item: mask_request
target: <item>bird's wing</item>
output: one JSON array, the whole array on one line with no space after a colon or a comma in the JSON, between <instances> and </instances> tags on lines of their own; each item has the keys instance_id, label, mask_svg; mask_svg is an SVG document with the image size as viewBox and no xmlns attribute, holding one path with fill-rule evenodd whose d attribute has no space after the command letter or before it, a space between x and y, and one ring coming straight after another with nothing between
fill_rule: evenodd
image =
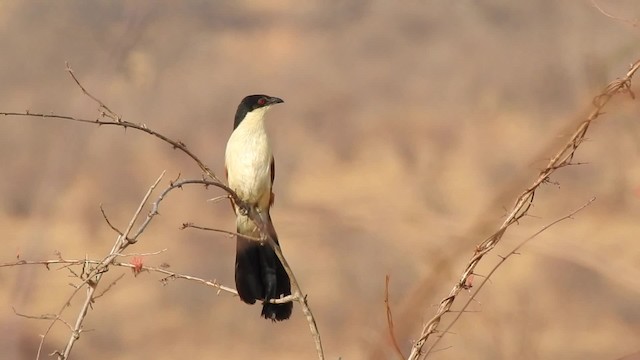
<instances>
[{"instance_id":1,"label":"bird's wing","mask_svg":"<svg viewBox=\"0 0 640 360\"><path fill-rule=\"evenodd\" d=\"M275 176L275 161L273 155L271 160L270 167L271 187L270 191L271 191L270 203L269 206L273 206L275 198L275 196L273 192L273 187Z\"/></svg>"}]
</instances>

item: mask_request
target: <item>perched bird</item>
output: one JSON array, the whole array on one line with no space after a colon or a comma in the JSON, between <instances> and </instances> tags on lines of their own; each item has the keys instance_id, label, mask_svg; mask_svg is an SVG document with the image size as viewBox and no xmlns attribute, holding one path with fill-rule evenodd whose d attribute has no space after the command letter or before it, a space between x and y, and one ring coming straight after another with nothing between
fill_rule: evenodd
<instances>
[{"instance_id":1,"label":"perched bird","mask_svg":"<svg viewBox=\"0 0 640 360\"><path fill-rule=\"evenodd\" d=\"M265 126L265 114L274 104L283 103L282 99L265 95L249 95L241 101L236 112L233 131L227 143L225 155L225 164L228 186L235 191L240 199L257 208L270 236L278 243L277 236L269 212L274 200L272 189L275 173L275 164ZM237 235L235 270L236 287L240 297L245 303L254 304L256 300L263 301L262 316L277 322L290 318L293 303L275 304L269 303L269 299L275 299L292 294L290 280L282 264L269 244L263 244ZM241 212L238 206L232 203L236 214L237 234L260 239L260 231L251 219Z\"/></svg>"}]
</instances>

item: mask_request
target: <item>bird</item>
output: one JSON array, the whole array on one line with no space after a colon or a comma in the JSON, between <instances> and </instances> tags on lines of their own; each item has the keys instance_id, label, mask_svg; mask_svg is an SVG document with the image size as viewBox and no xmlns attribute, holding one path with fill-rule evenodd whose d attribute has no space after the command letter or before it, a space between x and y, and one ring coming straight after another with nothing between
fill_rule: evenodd
<instances>
[{"instance_id":1,"label":"bird","mask_svg":"<svg viewBox=\"0 0 640 360\"><path fill-rule=\"evenodd\" d=\"M273 185L275 177L275 163L265 125L265 115L272 106L285 102L280 98L261 94L245 96L238 106L234 119L233 130L227 143L225 153L225 167L228 185L237 195L240 200L251 206L255 206L264 222L266 230L275 243L280 244L269 212L274 202ZM273 248L269 244L256 241L250 238L261 238L260 230L241 208L231 200L232 206L235 212L237 232L236 240L235 279L238 295L244 303L253 304L257 301L262 301L262 309L261 316L274 322L289 319L293 306L292 302L278 304L270 303L270 299L277 299L291 294L291 285L289 277Z\"/></svg>"}]
</instances>

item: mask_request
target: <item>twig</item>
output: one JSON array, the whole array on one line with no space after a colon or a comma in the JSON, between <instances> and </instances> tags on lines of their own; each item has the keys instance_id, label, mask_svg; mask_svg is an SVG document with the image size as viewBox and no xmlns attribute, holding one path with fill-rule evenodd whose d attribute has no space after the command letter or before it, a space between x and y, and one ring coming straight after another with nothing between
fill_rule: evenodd
<instances>
[{"instance_id":1,"label":"twig","mask_svg":"<svg viewBox=\"0 0 640 360\"><path fill-rule=\"evenodd\" d=\"M212 170L207 167L198 157L187 148L185 144L179 141L175 141L149 128L144 124L139 124L123 120L118 121L112 120L104 120L98 119L94 120L79 118L73 116L53 114L35 113L28 111L23 112L0 112L0 115L9 116L21 116L57 119L66 120L103 126L119 126L125 128L130 128L138 130L154 136L170 144L174 148L182 151L194 160L205 174L216 181L220 181L215 175Z\"/></svg>"},{"instance_id":2,"label":"twig","mask_svg":"<svg viewBox=\"0 0 640 360\"><path fill-rule=\"evenodd\" d=\"M565 220L571 219L578 213L593 203L597 198L593 197L584 204L578 208L548 224L521 242L515 247L505 256L501 256L499 261L483 279L482 281L473 293L459 311L455 317L447 327L443 331L443 335L436 338L436 339L427 350L424 355L427 356L431 353L433 353L435 348L444 336L454 325L462 315L462 314L470 311L465 311L475 299L486 283L490 282L490 279L497 269L502 266L507 259L514 255L530 241L557 224ZM455 311L448 311L452 313Z\"/></svg>"},{"instance_id":3,"label":"twig","mask_svg":"<svg viewBox=\"0 0 640 360\"><path fill-rule=\"evenodd\" d=\"M602 14L605 16L614 20L621 21L628 24L634 27L638 27L638 22L637 20L633 20L622 18L615 16L608 12L603 9L595 0L591 0L591 4Z\"/></svg>"},{"instance_id":4,"label":"twig","mask_svg":"<svg viewBox=\"0 0 640 360\"><path fill-rule=\"evenodd\" d=\"M171 145L174 149L178 149L194 160L204 173L213 180L220 182L220 181L212 170L208 167L193 153L189 150L185 144L179 141L175 141L149 128L144 124L139 124L123 120L118 121L112 120L104 120L98 119L94 120L79 118L73 116L41 113L35 113L28 111L23 112L0 112L0 115L9 116L21 116L47 118L66 120L97 125L112 126L119 126L125 128L130 128L138 130L154 136Z\"/></svg>"},{"instance_id":5,"label":"twig","mask_svg":"<svg viewBox=\"0 0 640 360\"><path fill-rule=\"evenodd\" d=\"M219 284L216 280L211 281L196 277L167 270L165 268L148 266L144 265L140 267L143 271L159 273L159 274L166 275L162 282L166 284L166 279L170 278L187 280L197 282L237 296L237 292L235 289ZM43 265L47 267L51 265L80 265L87 263L94 265L99 265L104 261L102 260L70 259L64 259L60 258L58 259L27 261L25 260L0 264L0 267L9 267L27 265ZM134 269L136 265L129 263L114 261L109 265L112 266ZM282 303L285 298L281 299L274 299L273 303ZM30 317L34 319L39 317Z\"/></svg>"},{"instance_id":6,"label":"twig","mask_svg":"<svg viewBox=\"0 0 640 360\"><path fill-rule=\"evenodd\" d=\"M114 112L106 105L102 101L95 97L85 89L85 88L76 77L68 62L65 62L66 70L79 88L81 89L83 93L95 102L99 104L101 111L106 111L108 117L115 121L121 121L121 117Z\"/></svg>"},{"instance_id":7,"label":"twig","mask_svg":"<svg viewBox=\"0 0 640 360\"><path fill-rule=\"evenodd\" d=\"M268 243L273 249L283 266L290 279L292 292L292 296L300 305L303 313L307 321L315 344L318 357L320 360L324 360L324 353L320 334L313 314L308 304L306 295L302 295L303 293L292 270L282 252L280 247L267 229L267 225L256 207L249 207L247 212L248 216L258 227Z\"/></svg>"},{"instance_id":8,"label":"twig","mask_svg":"<svg viewBox=\"0 0 640 360\"><path fill-rule=\"evenodd\" d=\"M131 219L129 225L123 234L118 236L110 253L94 271L93 281L91 276L87 276L87 282L88 287L86 297L76 320L73 330L66 347L62 353L57 356L62 360L67 360L75 343L79 338L84 320L87 314L89 307L94 300L94 295L97 287L101 279L109 264L117 257L119 253L131 244L135 243L138 234L131 239L128 238L130 232L133 225L140 214L144 206L147 202L151 194L164 176L165 172L163 172L149 189L143 198ZM148 216L153 216L153 213Z\"/></svg>"},{"instance_id":9,"label":"twig","mask_svg":"<svg viewBox=\"0 0 640 360\"><path fill-rule=\"evenodd\" d=\"M166 248L164 249L152 252L144 253L131 253L121 254L123 253L118 254L118 257L126 257L145 256L151 256L158 255L167 251L168 249Z\"/></svg>"},{"instance_id":10,"label":"twig","mask_svg":"<svg viewBox=\"0 0 640 360\"><path fill-rule=\"evenodd\" d=\"M251 241L262 242L265 240L260 238L259 238L234 232L221 229L206 227L193 224L193 223L186 222L181 225L180 229L182 230L187 228L191 228L201 230L222 233L231 236L237 236Z\"/></svg>"},{"instance_id":11,"label":"twig","mask_svg":"<svg viewBox=\"0 0 640 360\"><path fill-rule=\"evenodd\" d=\"M16 310L13 306L12 309L15 315L26 318L30 319L45 320L52 320L59 321L66 325L72 332L73 328L68 322L67 322L59 316L56 314L45 314L37 316L23 314L16 311Z\"/></svg>"},{"instance_id":12,"label":"twig","mask_svg":"<svg viewBox=\"0 0 640 360\"><path fill-rule=\"evenodd\" d=\"M218 187L226 192L240 210L248 214L251 220L258 224L267 241L272 246L290 278L293 292L291 297L276 300L273 302L284 302L294 300L299 302L307 320L315 343L319 358L324 359L323 351L319 333L316 323L305 296L303 296L296 279L277 245L267 232L263 231L265 228L256 209L251 207L239 198L235 192L219 180L216 176L195 154L190 151L184 143L173 140L168 137L148 128L145 124L138 124L124 120L101 101L87 91L67 64L67 70L73 80L83 93L99 105L101 111L99 119L91 120L65 115L37 113L33 113L29 111L21 112L0 112L0 115L8 116L49 118L58 119L90 124L119 126L125 129L132 128L146 133L156 137L185 153L195 161L202 170L213 181L199 180L185 180L173 183L161 193L158 199L153 205L151 211L134 235L128 236L132 226L136 219L132 219L126 231L119 238L120 244L116 243L113 250L117 253L124 249L129 244L135 243L138 237L157 213L157 208L159 203L169 191L187 184L201 184ZM105 259L105 264L97 267L102 272L113 261L117 254L112 254ZM90 299L95 289L90 286L90 293L86 299ZM65 360L67 354L57 354ZM119 232L114 226L110 225L113 230ZM85 284L92 285L86 281L81 286ZM74 341L70 341L71 346Z\"/></svg>"},{"instance_id":13,"label":"twig","mask_svg":"<svg viewBox=\"0 0 640 360\"><path fill-rule=\"evenodd\" d=\"M319 359L324 360L324 353L320 335L315 318L308 304L307 297L303 293L292 270L282 252L279 246L275 241L271 234L267 229L267 226L260 213L255 206L249 206L238 198L238 197L230 188L228 192L235 204L245 211L247 215L256 225L267 243L271 246L282 264L290 279L292 291L290 299L278 299L282 302L287 302L293 300L297 301L300 305L303 313L308 323ZM218 186L220 185L203 180L198 181L192 180L186 180L177 182L180 186L193 183L208 184Z\"/></svg>"},{"instance_id":14,"label":"twig","mask_svg":"<svg viewBox=\"0 0 640 360\"><path fill-rule=\"evenodd\" d=\"M480 260L498 244L508 227L515 223L527 213L533 203L535 193L541 184L546 183L555 171L566 166L571 162L576 151L583 141L591 123L601 115L604 108L612 97L620 92L629 93L633 98L634 94L630 89L631 79L640 67L640 59L631 66L624 78L615 80L608 85L601 94L595 97L593 101L593 109L587 118L580 125L570 138L549 162L545 169L540 172L537 178L517 199L506 219L496 232L477 246L472 256L457 282L446 297L442 300L436 313L423 327L419 338L413 345L409 360L417 360L422 354L422 349L431 334L435 333L443 315L448 312L460 291L466 286L468 279L473 273Z\"/></svg>"},{"instance_id":15,"label":"twig","mask_svg":"<svg viewBox=\"0 0 640 360\"><path fill-rule=\"evenodd\" d=\"M100 204L100 208L101 214L102 214L105 221L110 228L120 235L124 234L123 233L111 223L107 216L102 204Z\"/></svg>"},{"instance_id":16,"label":"twig","mask_svg":"<svg viewBox=\"0 0 640 360\"><path fill-rule=\"evenodd\" d=\"M385 279L385 296L384 300L386 311L387 325L389 333L389 336L395 351L399 359L404 359L405 357L402 352L397 342L394 332L394 327L392 313L390 305L389 296L389 288L390 276L386 274Z\"/></svg>"},{"instance_id":17,"label":"twig","mask_svg":"<svg viewBox=\"0 0 640 360\"><path fill-rule=\"evenodd\" d=\"M229 199L230 199L230 196L227 194L223 195L222 195L209 199L206 200L207 202L216 203L222 200Z\"/></svg>"},{"instance_id":18,"label":"twig","mask_svg":"<svg viewBox=\"0 0 640 360\"><path fill-rule=\"evenodd\" d=\"M175 189L194 184L219 187L224 190L229 190L229 195L238 201L238 206L247 209L246 204L238 199L236 194L224 185L214 181L202 180L180 180L172 183L158 196L146 218L133 235L128 236L135 222L133 218L125 232L119 236L117 242L121 247L114 246L109 256L98 263L95 269L87 275L87 280L81 286L86 283L90 285L99 281L88 282L95 276L99 280L97 276L102 274L109 265L117 265L113 260L129 245L134 244L153 218L158 212L159 205L169 192ZM287 261L283 256L279 247L269 235L265 239L273 248L282 263L290 278L292 287L292 295L278 299L271 299L271 303L282 303L297 301L300 305L309 325L319 359L325 359L319 331L306 297L302 295L300 287ZM181 278L216 285L198 278L177 274L163 269L143 267L143 269L166 274L168 278ZM249 217L257 223L263 234L268 234L266 230L260 216L255 207L251 207L246 210ZM14 265L37 263L47 265L58 263L66 263L61 259L42 262L30 262L22 260L11 264L0 264L0 267ZM139 206L134 216L137 220L143 206ZM134 267L136 265L120 263L116 266ZM91 297L95 292L95 287L90 287ZM88 260L82 260L79 264L92 262ZM71 338L76 340L75 335L80 336L78 331ZM143 201L147 202L149 191ZM216 286L218 289L228 291L220 286ZM156 182L150 191L158 186ZM81 312L83 319L87 312ZM230 289L232 293L237 294L234 289ZM79 286L72 296L81 288ZM67 356L65 351L61 356Z\"/></svg>"},{"instance_id":19,"label":"twig","mask_svg":"<svg viewBox=\"0 0 640 360\"><path fill-rule=\"evenodd\" d=\"M101 293L94 296L93 299L94 301L99 298L101 297L106 293L114 286L116 285L118 281L122 279L124 276L124 274L121 274L121 275L112 281Z\"/></svg>"}]
</instances>

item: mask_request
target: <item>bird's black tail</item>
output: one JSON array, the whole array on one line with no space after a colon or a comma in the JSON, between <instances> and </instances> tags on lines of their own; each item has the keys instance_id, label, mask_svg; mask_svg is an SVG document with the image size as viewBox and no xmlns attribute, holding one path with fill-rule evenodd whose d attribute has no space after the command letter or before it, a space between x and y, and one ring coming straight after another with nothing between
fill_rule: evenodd
<instances>
[{"instance_id":1,"label":"bird's black tail","mask_svg":"<svg viewBox=\"0 0 640 360\"><path fill-rule=\"evenodd\" d=\"M254 304L257 299L263 302L262 316L266 319L270 319L274 321L281 321L289 318L292 311L293 303L275 304L269 303L268 300L280 298L291 294L290 280L283 266L272 247L268 244L262 245L255 241L237 236L237 243L235 269L235 278L236 286L239 296L245 303ZM269 216L268 220L273 239L278 243L278 241ZM255 233L246 235L256 237ZM238 233L244 234L239 227Z\"/></svg>"}]
</instances>

